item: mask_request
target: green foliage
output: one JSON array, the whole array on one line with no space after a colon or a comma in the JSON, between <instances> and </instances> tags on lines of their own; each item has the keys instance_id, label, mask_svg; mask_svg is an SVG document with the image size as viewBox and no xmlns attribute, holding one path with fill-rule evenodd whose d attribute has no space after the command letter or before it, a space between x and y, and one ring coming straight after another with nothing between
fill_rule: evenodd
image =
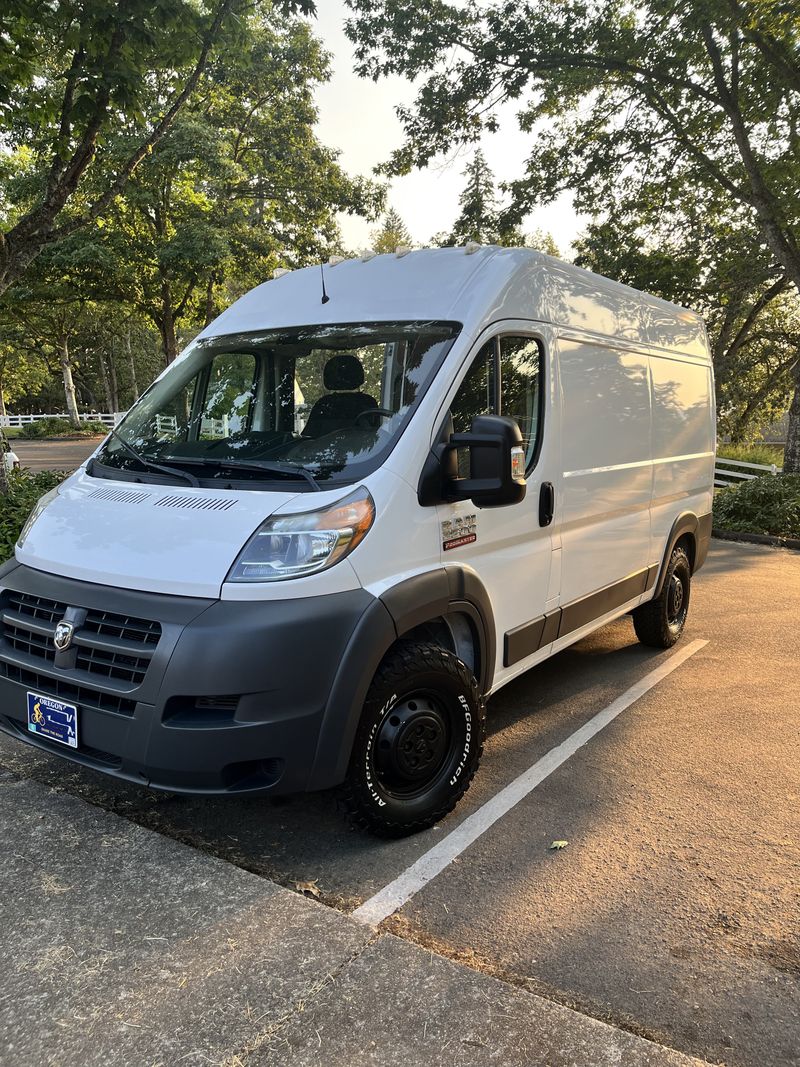
<instances>
[{"instance_id":1,"label":"green foliage","mask_svg":"<svg viewBox=\"0 0 800 1067\"><path fill-rule=\"evenodd\" d=\"M732 255L724 256L717 328L723 428L746 439L757 406L768 416L795 389L800 420L800 380L788 381L790 339L784 316L769 295L773 283L800 295L800 184L797 180L797 131L800 126L800 22L783 4L750 0L733 3L687 3L674 0L617 0L595 3L573 0L438 0L347 0L354 14L345 27L354 44L357 69L366 77L403 76L416 85L416 102L400 111L406 139L383 168L387 173L404 173L464 145L477 145L485 132L498 129L498 105L514 101L522 131L530 135L530 153L522 173L507 186L512 199L506 222L517 225L536 207L571 189L577 211L610 223L608 251L619 249L620 220L628 226L631 269L639 276L646 267L646 289L676 291L690 281L693 296L697 295L697 248L682 246L693 221L701 225L708 214L730 228L731 244L746 255L743 270ZM746 354L735 339L762 297L770 308L750 334ZM678 236L668 241L677 210ZM636 262L637 250L647 253L647 262Z\"/></svg>"},{"instance_id":2,"label":"green foliage","mask_svg":"<svg viewBox=\"0 0 800 1067\"><path fill-rule=\"evenodd\" d=\"M482 150L478 148L464 170L465 185L459 199L460 212L449 234L441 234L433 238L433 243L443 246L460 246L472 242L510 246L520 246L526 242L518 226L507 223L498 202L493 173L489 167Z\"/></svg>"},{"instance_id":3,"label":"green foliage","mask_svg":"<svg viewBox=\"0 0 800 1067\"><path fill-rule=\"evenodd\" d=\"M155 7L133 0L120 22L123 77L115 66L108 71L113 121L104 113L78 188L50 222L40 219L34 229L47 234L44 245L0 301L0 391L11 410L125 410L180 348L236 297L269 277L276 265L299 266L342 250L336 216L339 210L374 218L383 205L383 188L374 182L348 176L337 163L337 152L319 143L314 92L329 76L329 57L304 21L285 17L288 9L309 10L307 2L244 4L241 0L157 0ZM31 65L4 108L0 90L0 128L8 151L0 153L0 291L5 256L19 253L24 230L48 198L49 177L60 174L63 161L51 153L78 151L83 111L67 99L71 56L77 67L72 91L102 97L103 88L87 81L94 57L110 47L116 24L108 1L64 0L44 11L31 0L18 0L9 18L24 20L13 27L0 14L0 66L4 61L4 28ZM127 164L177 93L189 84L213 13L227 10L202 74L172 119L128 175ZM32 29L36 46L27 50L21 35L25 17L42 24ZM87 46L78 30L84 10L94 38ZM60 148L55 116L71 116Z\"/></svg>"},{"instance_id":4,"label":"green foliage","mask_svg":"<svg viewBox=\"0 0 800 1067\"><path fill-rule=\"evenodd\" d=\"M99 435L105 435L109 430L102 422L82 422L80 428L73 427L67 418L50 417L26 423L21 427L19 435L26 439L37 439L70 436L78 436L87 437Z\"/></svg>"},{"instance_id":5,"label":"green foliage","mask_svg":"<svg viewBox=\"0 0 800 1067\"><path fill-rule=\"evenodd\" d=\"M800 538L800 475L763 476L738 486L718 491L714 501L714 525L721 529L796 538Z\"/></svg>"},{"instance_id":6,"label":"green foliage","mask_svg":"<svg viewBox=\"0 0 800 1067\"><path fill-rule=\"evenodd\" d=\"M557 258L564 258L552 234L546 231L537 228L526 235L524 242L525 246Z\"/></svg>"},{"instance_id":7,"label":"green foliage","mask_svg":"<svg viewBox=\"0 0 800 1067\"><path fill-rule=\"evenodd\" d=\"M400 214L391 207L384 216L379 228L371 234L372 247L378 254L392 253L399 247L410 247L412 243L410 234Z\"/></svg>"},{"instance_id":8,"label":"green foliage","mask_svg":"<svg viewBox=\"0 0 800 1067\"><path fill-rule=\"evenodd\" d=\"M42 471L36 473L26 470L12 472L9 478L10 488L8 494L2 497L0 512L0 563L11 557L21 530L28 516L39 498L62 481L66 474L62 472Z\"/></svg>"},{"instance_id":9,"label":"green foliage","mask_svg":"<svg viewBox=\"0 0 800 1067\"><path fill-rule=\"evenodd\" d=\"M39 419L34 422L28 423L22 427L21 436L28 439L45 438L73 434L75 431L68 419L54 418Z\"/></svg>"},{"instance_id":10,"label":"green foliage","mask_svg":"<svg viewBox=\"0 0 800 1067\"><path fill-rule=\"evenodd\" d=\"M774 464L779 467L783 464L783 445L761 444L719 444L717 448L717 455L722 458L765 465Z\"/></svg>"}]
</instances>

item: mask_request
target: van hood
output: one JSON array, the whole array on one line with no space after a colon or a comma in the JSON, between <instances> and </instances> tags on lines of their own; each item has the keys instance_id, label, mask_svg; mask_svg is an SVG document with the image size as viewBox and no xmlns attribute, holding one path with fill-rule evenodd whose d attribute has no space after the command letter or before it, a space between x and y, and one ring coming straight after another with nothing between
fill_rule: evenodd
<instances>
[{"instance_id":1,"label":"van hood","mask_svg":"<svg viewBox=\"0 0 800 1067\"><path fill-rule=\"evenodd\" d=\"M103 585L193 597L220 598L222 583L245 543L265 519L301 494L294 492L212 490L95 479L79 470L58 492L34 522L15 558L20 562L35 569Z\"/></svg>"}]
</instances>

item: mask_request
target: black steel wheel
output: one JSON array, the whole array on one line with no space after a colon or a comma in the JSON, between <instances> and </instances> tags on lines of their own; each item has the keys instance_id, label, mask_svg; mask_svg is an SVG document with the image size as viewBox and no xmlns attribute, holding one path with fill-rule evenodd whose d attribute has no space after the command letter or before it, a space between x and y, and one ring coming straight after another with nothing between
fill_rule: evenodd
<instances>
[{"instance_id":1,"label":"black steel wheel","mask_svg":"<svg viewBox=\"0 0 800 1067\"><path fill-rule=\"evenodd\" d=\"M661 591L657 597L639 607L632 613L635 631L640 642L651 647L664 648L672 647L678 640L685 626L689 610L691 577L691 568L687 552L681 545L673 550L668 564Z\"/></svg>"},{"instance_id":2,"label":"black steel wheel","mask_svg":"<svg viewBox=\"0 0 800 1067\"><path fill-rule=\"evenodd\" d=\"M355 739L347 778L342 790L343 801L352 822L358 827L386 836L402 836L429 827L449 813L468 788L481 756L485 726L485 710L476 681L465 664L450 652L433 644L405 643L397 646L385 659L371 684Z\"/></svg>"}]
</instances>

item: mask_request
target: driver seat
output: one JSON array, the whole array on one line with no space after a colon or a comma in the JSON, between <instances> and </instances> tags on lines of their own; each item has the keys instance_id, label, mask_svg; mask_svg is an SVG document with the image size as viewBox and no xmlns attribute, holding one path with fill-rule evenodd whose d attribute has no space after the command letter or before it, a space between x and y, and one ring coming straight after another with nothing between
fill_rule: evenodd
<instances>
[{"instance_id":1,"label":"driver seat","mask_svg":"<svg viewBox=\"0 0 800 1067\"><path fill-rule=\"evenodd\" d=\"M316 438L339 430L355 428L358 415L378 407L377 401L368 394L357 391L365 379L363 366L358 358L350 354L334 355L326 362L323 373L323 385L330 392L316 401L311 409L302 436Z\"/></svg>"}]
</instances>

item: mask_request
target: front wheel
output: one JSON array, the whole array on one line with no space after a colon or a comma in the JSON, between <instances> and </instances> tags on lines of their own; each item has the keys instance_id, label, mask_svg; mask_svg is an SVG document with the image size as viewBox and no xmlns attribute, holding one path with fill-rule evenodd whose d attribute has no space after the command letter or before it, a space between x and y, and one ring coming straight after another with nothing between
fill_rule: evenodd
<instances>
[{"instance_id":1,"label":"front wheel","mask_svg":"<svg viewBox=\"0 0 800 1067\"><path fill-rule=\"evenodd\" d=\"M676 643L684 628L688 613L690 596L691 568L688 556L684 548L679 546L674 549L668 563L661 591L657 597L634 610L632 614L636 635L641 643L655 648L670 648Z\"/></svg>"},{"instance_id":2,"label":"front wheel","mask_svg":"<svg viewBox=\"0 0 800 1067\"><path fill-rule=\"evenodd\" d=\"M347 778L342 789L342 800L354 826L385 836L402 837L432 826L453 809L468 788L481 757L485 727L485 709L475 678L463 662L442 647L425 643L400 644L381 664L368 693L355 739Z\"/></svg>"}]
</instances>

